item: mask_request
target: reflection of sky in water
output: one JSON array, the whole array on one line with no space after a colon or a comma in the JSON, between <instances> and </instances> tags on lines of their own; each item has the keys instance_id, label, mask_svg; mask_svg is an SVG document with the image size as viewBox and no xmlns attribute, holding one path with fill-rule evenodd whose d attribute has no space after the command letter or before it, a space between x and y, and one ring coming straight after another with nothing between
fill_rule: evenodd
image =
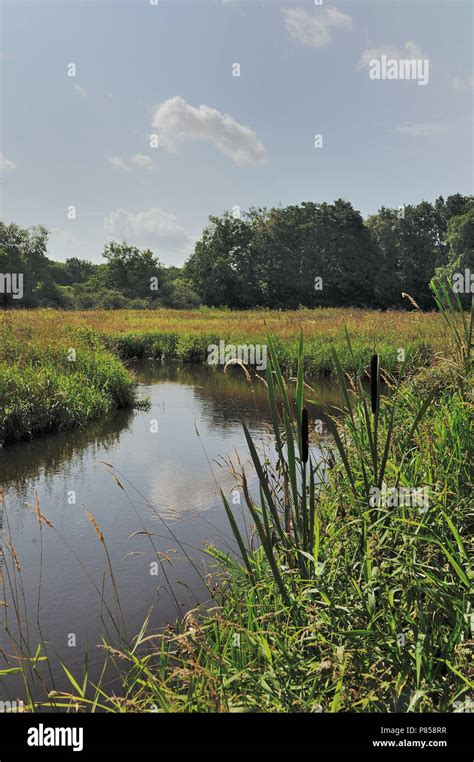
<instances>
[{"instance_id":1,"label":"reflection of sky in water","mask_svg":"<svg viewBox=\"0 0 474 762\"><path fill-rule=\"evenodd\" d=\"M39 530L35 514L24 505L33 502L36 491L44 514L70 547L52 530L44 526L41 614L44 635L70 664L79 666L88 643L93 665L99 660L96 645L99 634L99 601L91 581L71 551L71 547L100 589L105 568L104 552L87 517L86 508L94 515L105 537L115 573L130 635L138 631L150 606L154 604L153 626L176 619L177 611L167 588L165 576L153 577L148 571L154 557L148 536L141 534L129 536L145 527L154 533L154 540L162 553L177 546L159 517L169 522L190 555L203 567L204 556L198 551L208 541L234 548L219 495L219 486L229 493L234 482L221 458L237 450L243 463L249 460L241 423L242 414L257 441L268 441L269 422L263 387L251 393L242 377L224 377L205 368L182 369L145 366L138 370L142 388L153 404L149 412L120 411L83 431L61 433L0 450L0 479L5 492L6 514L20 561L30 623L35 625L40 561ZM179 547L166 569L183 609L209 599L208 592ZM101 459L112 464L127 491L122 491ZM70 632L76 633L78 646L74 651L65 645ZM150 431L150 420L158 420L158 434ZM76 505L68 504L68 492L76 492ZM203 447L214 471L217 485L204 455ZM0 646L11 651L0 633ZM32 644L36 645L34 625L31 630Z\"/></svg>"}]
</instances>

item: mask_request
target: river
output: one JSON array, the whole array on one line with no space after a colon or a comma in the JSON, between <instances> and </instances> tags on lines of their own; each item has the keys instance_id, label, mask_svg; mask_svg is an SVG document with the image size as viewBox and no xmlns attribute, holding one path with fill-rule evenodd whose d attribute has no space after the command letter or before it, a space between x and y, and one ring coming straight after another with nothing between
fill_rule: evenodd
<instances>
[{"instance_id":1,"label":"river","mask_svg":"<svg viewBox=\"0 0 474 762\"><path fill-rule=\"evenodd\" d=\"M42 635L50 654L55 688L63 690L69 687L57 659L62 658L76 677L80 675L87 650L90 678L97 678L104 654L97 644L106 627L114 639L114 628L101 603L100 591L105 583L105 597L118 620L105 552L87 512L91 513L104 537L119 594L126 635L136 635L151 607L150 628L154 630L174 621L191 608L211 600L205 577L212 569L212 561L202 550L207 542L234 553L235 549L219 494L220 486L228 496L235 483L225 456L247 463L249 458L241 423L244 419L257 443L271 442L265 385L256 379L251 386L237 367L228 374L203 366L178 366L145 362L135 365L140 394L151 400L149 411L118 411L89 427L73 432L60 432L0 449L0 482L5 498L2 514L4 539L10 536L21 570L15 569L6 547L3 568L7 591L4 614L13 633L17 633L14 602L8 586L16 583L23 631L33 653ZM0 699L22 698L22 686L14 675L0 680ZM317 381L318 397L329 403L340 403L334 381ZM0 646L8 655L14 652L5 631L0 630ZM40 527L34 508L36 501L53 528L43 523ZM251 528L237 504L240 525L250 534ZM0 669L13 665L0 657ZM160 553L159 566L151 539ZM312 408L312 418L317 417L317 408Z\"/></svg>"}]
</instances>

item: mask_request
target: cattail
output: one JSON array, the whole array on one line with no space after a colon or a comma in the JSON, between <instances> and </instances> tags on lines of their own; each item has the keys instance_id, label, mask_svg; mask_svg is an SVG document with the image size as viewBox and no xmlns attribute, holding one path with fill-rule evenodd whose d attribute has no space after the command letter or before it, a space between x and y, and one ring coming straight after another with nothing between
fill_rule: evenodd
<instances>
[{"instance_id":1,"label":"cattail","mask_svg":"<svg viewBox=\"0 0 474 762\"><path fill-rule=\"evenodd\" d=\"M302 413L302 460L305 464L308 460L309 448L309 437L308 416L308 412L306 408L303 408Z\"/></svg>"},{"instance_id":2,"label":"cattail","mask_svg":"<svg viewBox=\"0 0 474 762\"><path fill-rule=\"evenodd\" d=\"M379 358L377 354L373 354L371 359L370 374L371 398L371 405L372 413L375 415L377 411L379 402Z\"/></svg>"}]
</instances>

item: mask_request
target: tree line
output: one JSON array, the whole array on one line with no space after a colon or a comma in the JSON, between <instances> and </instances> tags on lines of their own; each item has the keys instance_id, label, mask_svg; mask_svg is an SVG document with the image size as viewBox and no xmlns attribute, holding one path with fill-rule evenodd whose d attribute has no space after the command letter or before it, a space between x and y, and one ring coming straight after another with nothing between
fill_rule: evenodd
<instances>
[{"instance_id":1,"label":"tree line","mask_svg":"<svg viewBox=\"0 0 474 762\"><path fill-rule=\"evenodd\" d=\"M252 208L242 214L236 211L210 217L193 252L183 267L166 267L151 249L142 250L126 242L112 241L106 245L102 254L104 262L99 264L73 257L59 263L47 257L48 231L42 225L26 229L14 224L0 223L0 274L24 273L22 299L15 299L0 277L0 306L41 307L49 306L70 309L110 308L193 308L201 305L239 309L338 306L397 308L407 306L402 293L408 293L423 309L434 306L428 282L436 275L451 278L455 272L474 271L474 197L456 194L434 201L392 209L384 207L364 220L348 201L338 199L333 204L309 202L277 208Z\"/></svg>"}]
</instances>

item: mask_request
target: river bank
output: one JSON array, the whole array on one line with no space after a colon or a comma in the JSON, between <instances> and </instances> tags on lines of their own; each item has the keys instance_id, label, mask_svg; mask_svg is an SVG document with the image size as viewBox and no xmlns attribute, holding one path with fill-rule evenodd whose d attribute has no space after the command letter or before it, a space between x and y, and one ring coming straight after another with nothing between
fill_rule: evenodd
<instances>
[{"instance_id":1,"label":"river bank","mask_svg":"<svg viewBox=\"0 0 474 762\"><path fill-rule=\"evenodd\" d=\"M78 312L50 310L5 310L0 312L0 443L16 441L50 431L70 429L86 425L114 409L136 406L133 375L127 367L131 361L142 358L181 363L208 363L209 347L224 343L266 350L268 332L274 336L276 354L282 371L288 375L296 370L299 333L305 335L306 371L310 376L335 375L333 349L337 350L343 372L363 374L368 368L372 351L376 347L383 368L388 372L396 372L404 360L406 374L424 365L431 365L446 348L442 317L435 313L329 309L304 309L292 312L260 311L237 312L206 309L191 311L168 310L142 311L127 310ZM345 335L346 326L352 338L352 352L348 351Z\"/></svg>"}]
</instances>

